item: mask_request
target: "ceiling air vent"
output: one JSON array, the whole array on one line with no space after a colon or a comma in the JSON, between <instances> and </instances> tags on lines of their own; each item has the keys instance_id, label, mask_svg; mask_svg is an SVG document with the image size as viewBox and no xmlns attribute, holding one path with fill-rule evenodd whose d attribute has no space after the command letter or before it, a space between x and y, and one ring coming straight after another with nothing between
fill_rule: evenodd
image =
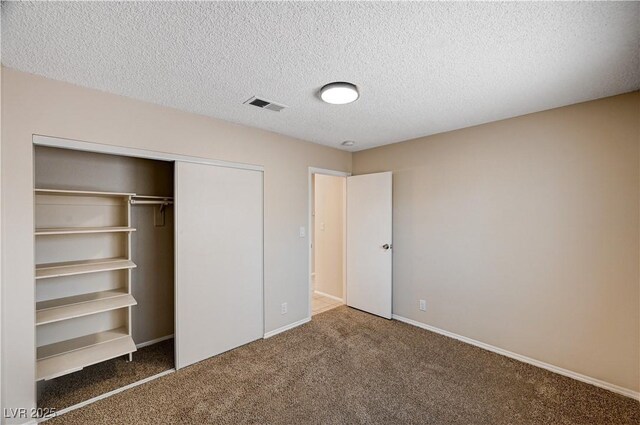
<instances>
[{"instance_id":1,"label":"ceiling air vent","mask_svg":"<svg viewBox=\"0 0 640 425\"><path fill-rule=\"evenodd\" d=\"M263 99L258 98L254 96L243 103L246 104L252 105L260 108L278 112L286 108L286 105L278 104L274 102Z\"/></svg>"}]
</instances>

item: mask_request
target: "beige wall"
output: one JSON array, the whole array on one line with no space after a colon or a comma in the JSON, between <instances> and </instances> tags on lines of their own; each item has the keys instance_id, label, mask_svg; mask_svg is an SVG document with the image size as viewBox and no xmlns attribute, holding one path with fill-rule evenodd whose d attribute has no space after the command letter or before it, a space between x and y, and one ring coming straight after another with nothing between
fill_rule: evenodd
<instances>
[{"instance_id":1,"label":"beige wall","mask_svg":"<svg viewBox=\"0 0 640 425\"><path fill-rule=\"evenodd\" d=\"M630 389L639 390L640 334L639 249L640 139L640 95L636 92L354 153L353 174L392 170L394 174L394 313L451 332ZM427 299L427 312L418 311L418 299Z\"/></svg>"},{"instance_id":2,"label":"beige wall","mask_svg":"<svg viewBox=\"0 0 640 425\"><path fill-rule=\"evenodd\" d=\"M32 134L36 134L223 160L264 165L265 192L265 270L265 320L266 332L306 318L308 313L308 239L298 237L298 228L307 224L308 188L308 166L350 171L352 154L284 136L76 86L4 68L2 74L2 148L1 178L2 184L2 245L11 245L11 250L4 252L2 267L3 303L2 308L3 344L12 348L3 351L2 364L4 389L2 407L32 407L35 402L34 372L33 199L33 157ZM288 302L288 314L280 315L280 304Z\"/></svg>"},{"instance_id":3,"label":"beige wall","mask_svg":"<svg viewBox=\"0 0 640 425\"><path fill-rule=\"evenodd\" d=\"M315 290L343 299L344 255L344 195L345 177L315 174L314 179L314 256Z\"/></svg>"}]
</instances>

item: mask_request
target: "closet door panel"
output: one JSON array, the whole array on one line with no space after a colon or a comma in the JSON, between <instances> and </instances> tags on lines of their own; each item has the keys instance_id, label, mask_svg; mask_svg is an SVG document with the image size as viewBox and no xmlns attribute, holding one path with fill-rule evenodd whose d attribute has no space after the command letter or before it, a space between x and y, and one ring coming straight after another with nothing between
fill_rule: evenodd
<instances>
[{"instance_id":1,"label":"closet door panel","mask_svg":"<svg viewBox=\"0 0 640 425\"><path fill-rule=\"evenodd\" d=\"M263 337L263 174L259 171L237 169L190 163L177 162L175 177L176 247L176 366L180 368L221 353Z\"/></svg>"}]
</instances>

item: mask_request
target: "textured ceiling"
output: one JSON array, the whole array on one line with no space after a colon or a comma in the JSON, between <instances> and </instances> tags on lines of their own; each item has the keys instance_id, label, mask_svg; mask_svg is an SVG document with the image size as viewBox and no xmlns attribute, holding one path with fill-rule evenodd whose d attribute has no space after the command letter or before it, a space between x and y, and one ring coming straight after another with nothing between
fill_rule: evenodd
<instances>
[{"instance_id":1,"label":"textured ceiling","mask_svg":"<svg viewBox=\"0 0 640 425\"><path fill-rule=\"evenodd\" d=\"M345 140L356 140L357 146L345 150L357 150L640 89L640 2L623 3L332 3L305 2L223 3L136 2L2 3L2 63L6 66L56 79L260 128L335 147ZM317 89L331 81L351 81L361 88L361 99L349 105L329 105L318 100ZM290 107L277 113L242 104L254 94Z\"/></svg>"}]
</instances>

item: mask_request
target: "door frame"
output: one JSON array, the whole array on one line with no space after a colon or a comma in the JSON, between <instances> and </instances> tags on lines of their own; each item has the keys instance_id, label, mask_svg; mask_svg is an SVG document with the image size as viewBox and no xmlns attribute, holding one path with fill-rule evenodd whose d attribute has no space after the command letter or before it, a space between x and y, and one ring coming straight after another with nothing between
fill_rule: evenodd
<instances>
[{"instance_id":1,"label":"door frame","mask_svg":"<svg viewBox=\"0 0 640 425\"><path fill-rule=\"evenodd\" d=\"M340 177L344 177L345 181L343 197L343 246L346 247L346 178L352 175L352 172L347 172L335 170L313 167L308 167L308 219L307 223L308 235L308 242L307 246L308 250L308 280L307 284L308 298L308 313L307 320L311 320L312 316L312 303L313 299L312 280L312 266L313 254L312 243L314 242L313 213L313 204L315 191L313 181L313 174L319 174ZM346 249L343 252L343 300L346 305Z\"/></svg>"},{"instance_id":2,"label":"door frame","mask_svg":"<svg viewBox=\"0 0 640 425\"><path fill-rule=\"evenodd\" d=\"M150 159L174 163L174 186L175 184L175 162L187 162L222 167L258 171L263 173L262 184L263 197L262 201L263 207L263 230L262 241L263 245L262 272L262 301L263 305L262 318L263 332L266 321L264 305L265 301L264 280L264 166L260 165L242 163L191 156L114 145L110 145L43 135L32 134L32 146L43 146L123 156ZM174 274L174 370L178 369L178 358L176 346L179 337L177 323L179 303L177 292L177 267ZM174 264L177 263L177 255L178 245L174 244ZM177 214L174 214L174 230L177 229ZM178 202L178 197L174 190L174 202Z\"/></svg>"}]
</instances>

